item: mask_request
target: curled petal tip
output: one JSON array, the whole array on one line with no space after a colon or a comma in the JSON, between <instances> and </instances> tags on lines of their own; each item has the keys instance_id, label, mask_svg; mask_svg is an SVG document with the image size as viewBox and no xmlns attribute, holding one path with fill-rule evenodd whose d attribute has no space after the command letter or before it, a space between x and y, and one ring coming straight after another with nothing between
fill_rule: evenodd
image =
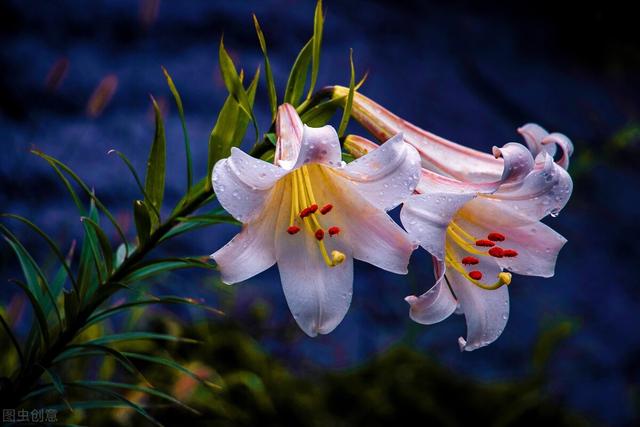
<instances>
[{"instance_id":1,"label":"curled petal tip","mask_svg":"<svg viewBox=\"0 0 640 427\"><path fill-rule=\"evenodd\" d=\"M497 159L502 157L502 153L499 147L495 146L492 147L492 152L495 158Z\"/></svg>"},{"instance_id":2,"label":"curled petal tip","mask_svg":"<svg viewBox=\"0 0 640 427\"><path fill-rule=\"evenodd\" d=\"M404 300L411 306L413 306L417 301L418 299L419 298L414 295L411 295L404 298Z\"/></svg>"},{"instance_id":3,"label":"curled petal tip","mask_svg":"<svg viewBox=\"0 0 640 427\"><path fill-rule=\"evenodd\" d=\"M466 350L467 350L467 343L466 341L463 337L459 337L458 339L458 343L460 351L463 352Z\"/></svg>"}]
</instances>

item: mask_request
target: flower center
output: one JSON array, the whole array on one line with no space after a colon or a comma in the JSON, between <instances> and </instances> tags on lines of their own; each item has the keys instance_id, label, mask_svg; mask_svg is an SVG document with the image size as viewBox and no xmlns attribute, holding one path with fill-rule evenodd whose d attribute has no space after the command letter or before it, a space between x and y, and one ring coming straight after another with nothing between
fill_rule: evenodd
<instances>
[{"instance_id":1,"label":"flower center","mask_svg":"<svg viewBox=\"0 0 640 427\"><path fill-rule=\"evenodd\" d=\"M327 266L333 267L342 263L346 257L342 252L335 250L328 254L324 241L326 233L320 221L320 215L324 216L330 213L333 208L333 204L327 203L321 207L317 204L311 183L308 166L305 165L295 170L291 174L292 188L292 194L290 212L290 221L289 226L286 231L292 236L298 233L303 228L314 237L324 261ZM327 229L328 236L332 238L339 236L340 228L336 226L332 226Z\"/></svg>"},{"instance_id":2,"label":"flower center","mask_svg":"<svg viewBox=\"0 0 640 427\"><path fill-rule=\"evenodd\" d=\"M506 235L498 232L491 232L484 238L476 238L470 234L454 221L451 221L447 229L447 239L445 248L446 262L453 268L469 281L482 289L491 290L497 289L504 285L509 285L511 281L511 274L507 272L502 272L498 274L496 282L492 284L486 284L481 282L483 275L481 271L476 270L472 270L468 272L465 266L472 266L480 263L479 257L484 257L488 256L496 258L510 257L514 257L518 256L517 251L512 249L505 249L497 245L498 242L502 242L507 239ZM470 255L466 256L459 260L455 255L452 245L452 242L456 244Z\"/></svg>"}]
</instances>

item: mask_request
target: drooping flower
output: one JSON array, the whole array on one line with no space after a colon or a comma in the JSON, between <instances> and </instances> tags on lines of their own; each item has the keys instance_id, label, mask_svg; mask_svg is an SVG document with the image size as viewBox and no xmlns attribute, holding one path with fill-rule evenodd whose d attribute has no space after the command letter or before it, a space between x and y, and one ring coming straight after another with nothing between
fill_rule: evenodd
<instances>
[{"instance_id":1,"label":"drooping flower","mask_svg":"<svg viewBox=\"0 0 640 427\"><path fill-rule=\"evenodd\" d=\"M508 286L512 279L510 272L550 278L554 273L556 258L566 239L539 221L548 214L556 215L568 201L572 190L572 181L566 170L573 147L566 135L549 134L537 125L529 124L519 129L530 150L520 144L510 143L501 148L494 147L492 157L436 136L404 121L361 95L355 95L353 115L373 133L382 137L387 132L402 131L406 142L417 148L421 156L423 168L416 195L405 201L401 214L402 223L407 230L433 256L436 284L422 296L407 296L411 318L419 323L432 324L444 320L457 310L465 315L467 323L467 338L459 338L460 349L469 351L485 346L498 338L507 323L509 312ZM359 137L349 137L344 146L355 155L365 153L376 145ZM556 145L562 149L562 155L556 164L553 159Z\"/></svg>"},{"instance_id":2,"label":"drooping flower","mask_svg":"<svg viewBox=\"0 0 640 427\"><path fill-rule=\"evenodd\" d=\"M420 163L417 152L402 141L402 135L394 137L377 150L347 165L341 159L341 150L336 131L330 126L315 128L304 126L292 105L285 104L279 108L276 123L277 140L274 165L254 158L238 149L232 149L231 156L218 162L214 168L212 176L213 188L220 203L229 213L244 224L241 232L212 256L218 265L224 282L230 284L246 280L277 263L285 296L293 316L304 332L311 336L329 333L342 321L352 300L353 257L397 274L406 274L410 255L415 247L405 231L385 213L399 204L414 191L419 181Z\"/></svg>"}]
</instances>

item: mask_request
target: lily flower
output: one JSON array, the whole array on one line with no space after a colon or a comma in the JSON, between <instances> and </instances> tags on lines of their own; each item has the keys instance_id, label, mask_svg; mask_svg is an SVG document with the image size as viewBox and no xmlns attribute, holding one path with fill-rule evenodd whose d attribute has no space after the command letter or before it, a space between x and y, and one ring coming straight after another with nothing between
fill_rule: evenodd
<instances>
[{"instance_id":1,"label":"lily flower","mask_svg":"<svg viewBox=\"0 0 640 427\"><path fill-rule=\"evenodd\" d=\"M529 124L519 129L529 148L517 143L509 143L501 148L494 147L492 160L486 155L435 136L400 119L360 95L358 106L361 122L375 134L382 135L392 129L404 132L405 141L418 148L422 159L421 179L414 196L405 201L401 213L403 227L433 256L436 283L432 288L420 296L408 296L406 300L410 306L410 317L418 323L433 324L442 321L455 312L466 315L467 338L459 338L460 349L469 351L488 345L499 337L507 323L509 312L508 286L512 279L511 273L544 277L553 277L557 255L567 240L539 220L549 214L555 216L566 205L572 190L572 180L565 170L572 150L570 139L560 134L549 134L537 125ZM360 137L348 136L344 147L356 157L374 148L377 144ZM563 152L557 164L552 160L556 144ZM436 167L431 159L440 159L434 153L444 154L447 159Z\"/></svg>"},{"instance_id":2,"label":"lily flower","mask_svg":"<svg viewBox=\"0 0 640 427\"><path fill-rule=\"evenodd\" d=\"M399 134L366 156L346 165L341 159L341 149L336 130L330 126L312 128L304 125L292 105L285 104L279 107L276 122L277 143L273 164L252 157L233 147L230 157L216 163L212 175L213 188L220 203L230 214L243 223L242 231L223 247L211 255L219 267L224 282L228 284L244 281L277 263L286 300L296 321L303 331L310 336L329 333L342 321L351 302L354 258L398 274L406 274L409 258L415 246L408 234L387 215L386 211L398 205L415 190L419 180L420 164L418 153L404 142Z\"/></svg>"}]
</instances>

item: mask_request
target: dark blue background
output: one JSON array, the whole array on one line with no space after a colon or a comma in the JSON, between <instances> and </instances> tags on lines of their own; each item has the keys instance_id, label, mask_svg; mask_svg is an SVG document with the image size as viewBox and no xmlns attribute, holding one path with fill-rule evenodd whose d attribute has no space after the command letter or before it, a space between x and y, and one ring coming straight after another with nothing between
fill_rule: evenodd
<instances>
[{"instance_id":1,"label":"dark blue background","mask_svg":"<svg viewBox=\"0 0 640 427\"><path fill-rule=\"evenodd\" d=\"M550 364L550 394L595 419L611 424L631 424L638 416L640 336L637 332L640 307L638 202L640 50L633 14L612 1L602 5L574 7L543 2L518 6L490 6L473 2L434 2L328 1L319 84L348 84L348 48L353 47L357 73L371 72L362 92L413 123L448 138L482 150L519 139L515 128L529 121L568 135L576 146L571 169L575 185L574 195L560 217L546 221L569 240L560 256L554 279L516 278L511 288L511 321L500 339L488 348L461 355L455 340L464 333L464 320L457 316L431 328L410 323L403 297L431 286L430 259L422 252L415 252L409 279L357 264L353 306L343 323L331 334L311 340L298 331L291 342L266 334L263 345L302 372L308 365L337 369L349 367L405 339L461 374L493 381L521 376L529 369L530 352L542 325L555 319L573 318L580 326L578 332L562 345ZM26 214L64 243L80 235L78 216L60 184L45 163L28 152L34 146L70 164L90 183L134 234L129 201L137 195L131 177L116 157L105 154L113 147L126 153L142 172L154 129L148 93L155 95L168 114L168 198L175 201L184 189L184 159L181 129L159 66L164 65L171 73L184 101L198 178L206 168L207 138L227 92L217 71L217 46L223 31L226 45L237 63L251 73L262 62L250 15L255 11L263 26L280 95L296 53L312 33L313 1L161 1L156 21L145 26L139 15L146 1L3 1L0 5L0 143L1 210ZM235 304L239 313L259 298L273 308L270 323L292 324L274 269L236 287ZM176 253L207 254L218 248L238 230L226 225L192 236L169 248ZM181 293L215 300L218 279L204 274L171 274L164 287ZM92 119L84 112L90 95L108 73L118 77L117 91L101 115ZM68 73L56 88L46 87L46 77L57 60L68 57ZM263 132L268 126L268 103L264 85L260 86L255 107ZM3 279L16 275L16 264L6 245L1 252ZM40 240L16 227L30 249L46 261L46 252ZM3 285L2 299L8 301L11 293Z\"/></svg>"}]
</instances>

